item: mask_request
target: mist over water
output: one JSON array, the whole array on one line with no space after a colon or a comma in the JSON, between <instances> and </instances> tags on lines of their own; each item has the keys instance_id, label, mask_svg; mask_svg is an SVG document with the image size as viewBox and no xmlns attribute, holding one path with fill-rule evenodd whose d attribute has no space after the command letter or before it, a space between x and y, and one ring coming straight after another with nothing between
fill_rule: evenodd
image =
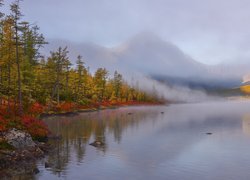
<instances>
[{"instance_id":1,"label":"mist over water","mask_svg":"<svg viewBox=\"0 0 250 180\"><path fill-rule=\"evenodd\" d=\"M170 101L177 102L199 102L216 100L220 100L222 98L207 95L205 91L199 90L195 90L184 86L170 85L165 84L153 79L152 78L137 74L135 80L139 81L140 82L139 87L142 89L154 94L154 93L158 95L159 97L163 97L168 100Z\"/></svg>"},{"instance_id":2,"label":"mist over water","mask_svg":"<svg viewBox=\"0 0 250 180\"><path fill-rule=\"evenodd\" d=\"M64 139L60 142L54 142L56 146L56 151L48 156L46 161L50 162L52 167L45 169L42 162L38 163L41 172L38 176L42 179L53 179L57 178L74 179L79 179L83 176L88 179L169 179L195 180L206 179L213 179L217 180L226 179L248 179L250 176L248 169L250 168L250 159L248 155L250 150L249 140L250 136L249 124L250 120L249 101L221 101L219 102L193 103L191 104L176 104L168 106L142 107L129 107L86 114L70 117L52 117L45 120L53 132L57 134L61 134ZM106 145L102 148L97 148L87 145L95 140L102 140ZM206 133L212 133L208 136Z\"/></svg>"}]
</instances>

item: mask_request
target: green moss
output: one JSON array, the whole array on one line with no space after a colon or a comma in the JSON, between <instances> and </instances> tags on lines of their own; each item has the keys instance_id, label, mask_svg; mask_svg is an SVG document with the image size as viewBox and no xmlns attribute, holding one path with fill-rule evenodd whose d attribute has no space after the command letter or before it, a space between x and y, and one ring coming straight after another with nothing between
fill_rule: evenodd
<instances>
[{"instance_id":1,"label":"green moss","mask_svg":"<svg viewBox=\"0 0 250 180\"><path fill-rule=\"evenodd\" d=\"M0 144L0 149L3 150L12 150L15 148L13 146L9 144L5 141L1 141Z\"/></svg>"}]
</instances>

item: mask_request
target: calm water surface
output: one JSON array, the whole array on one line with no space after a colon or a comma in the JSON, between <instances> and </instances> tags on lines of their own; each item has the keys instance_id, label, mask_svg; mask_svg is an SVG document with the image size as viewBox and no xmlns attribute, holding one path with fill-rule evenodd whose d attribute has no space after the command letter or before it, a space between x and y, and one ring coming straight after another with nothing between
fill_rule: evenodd
<instances>
[{"instance_id":1,"label":"calm water surface","mask_svg":"<svg viewBox=\"0 0 250 180\"><path fill-rule=\"evenodd\" d=\"M56 148L46 159L38 163L38 167L41 172L34 178L41 179L86 179L129 180L137 179L141 180L150 179L197 180L239 180L250 179L250 102L246 101L238 102L232 101L224 102L192 104L182 104L166 106L128 107L112 110L108 110L91 113L84 113L78 116L70 117L52 117L45 120L51 130L56 134L62 135L62 140L53 142ZM101 148L96 148L88 144L96 140L100 140L105 142L106 146ZM45 169L44 164L45 160L52 166ZM209 131L213 135L206 135Z\"/></svg>"}]
</instances>

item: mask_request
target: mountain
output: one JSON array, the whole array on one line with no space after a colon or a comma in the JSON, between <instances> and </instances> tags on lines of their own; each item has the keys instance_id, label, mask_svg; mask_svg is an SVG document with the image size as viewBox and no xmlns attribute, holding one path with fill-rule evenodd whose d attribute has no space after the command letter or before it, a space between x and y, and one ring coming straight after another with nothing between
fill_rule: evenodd
<instances>
[{"instance_id":1,"label":"mountain","mask_svg":"<svg viewBox=\"0 0 250 180\"><path fill-rule=\"evenodd\" d=\"M49 45L44 49L44 53L48 56L50 50L55 50L59 46L68 46L70 59L74 61L79 53L81 54L86 64L94 70L99 67L104 67L112 71L118 70L124 74L130 75L136 73L140 73L162 82L170 84L174 84L188 86L194 88L215 88L220 87L220 88L237 86L240 84L242 75L240 74L230 74L227 69L223 69L222 66L209 66L196 61L172 43L163 40L159 37L150 33L142 33L135 36L121 45L112 48L108 48L91 43L80 43L78 44L66 41L55 40L51 40Z\"/></svg>"},{"instance_id":2,"label":"mountain","mask_svg":"<svg viewBox=\"0 0 250 180\"><path fill-rule=\"evenodd\" d=\"M190 57L186 54L181 51L177 46L168 42L162 40L162 39L155 35L147 33L141 34L134 37L125 43L115 49L117 59L121 64L129 67L133 67L137 71L152 75L156 74L159 75L178 77L188 77L195 76L204 72L205 68L202 64L195 61Z\"/></svg>"}]
</instances>

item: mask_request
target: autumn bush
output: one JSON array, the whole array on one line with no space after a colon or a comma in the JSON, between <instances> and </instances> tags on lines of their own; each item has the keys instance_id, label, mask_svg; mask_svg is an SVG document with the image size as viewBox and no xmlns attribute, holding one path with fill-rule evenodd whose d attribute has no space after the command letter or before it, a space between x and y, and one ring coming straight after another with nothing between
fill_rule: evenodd
<instances>
[{"instance_id":1,"label":"autumn bush","mask_svg":"<svg viewBox=\"0 0 250 180\"><path fill-rule=\"evenodd\" d=\"M108 101L104 101L100 104L103 106L107 107L113 105Z\"/></svg>"},{"instance_id":2,"label":"autumn bush","mask_svg":"<svg viewBox=\"0 0 250 180\"><path fill-rule=\"evenodd\" d=\"M9 107L4 105L0 106L0 132L3 132L8 130L9 129L14 128L24 130L31 134L31 135L34 139L39 140L45 139L48 135L49 132L47 127L44 122L40 120L35 118L36 116L40 114L44 111L44 107L38 103L36 103L32 104L24 114L30 114L28 115L19 116L15 107L17 107L15 105L11 103Z\"/></svg>"},{"instance_id":3,"label":"autumn bush","mask_svg":"<svg viewBox=\"0 0 250 180\"><path fill-rule=\"evenodd\" d=\"M71 102L65 102L58 104L56 108L57 111L60 112L71 112L75 110L76 108L76 104Z\"/></svg>"},{"instance_id":4,"label":"autumn bush","mask_svg":"<svg viewBox=\"0 0 250 180\"><path fill-rule=\"evenodd\" d=\"M7 120L5 119L0 115L0 132L3 131L5 131L7 128Z\"/></svg>"},{"instance_id":5,"label":"autumn bush","mask_svg":"<svg viewBox=\"0 0 250 180\"><path fill-rule=\"evenodd\" d=\"M29 114L36 115L38 115L44 112L45 107L37 102L34 103L30 106L28 110Z\"/></svg>"},{"instance_id":6,"label":"autumn bush","mask_svg":"<svg viewBox=\"0 0 250 180\"><path fill-rule=\"evenodd\" d=\"M26 116L28 115L24 116L21 119L24 129L29 133L30 133L33 138L33 139L38 140L42 140L46 138L49 132L48 128L44 122L31 116Z\"/></svg>"}]
</instances>

